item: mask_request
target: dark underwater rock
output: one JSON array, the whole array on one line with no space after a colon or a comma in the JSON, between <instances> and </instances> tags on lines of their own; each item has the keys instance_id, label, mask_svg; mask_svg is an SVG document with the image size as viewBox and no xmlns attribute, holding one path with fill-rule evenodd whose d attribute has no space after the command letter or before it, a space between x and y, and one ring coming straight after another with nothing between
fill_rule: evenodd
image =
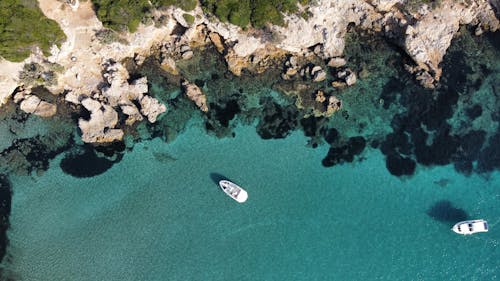
<instances>
[{"instance_id":1,"label":"dark underwater rock","mask_svg":"<svg viewBox=\"0 0 500 281\"><path fill-rule=\"evenodd\" d=\"M478 157L478 161L477 166L479 172L489 172L495 169L500 169L500 132L489 138L489 145L483 149L480 153Z\"/></svg>"},{"instance_id":2,"label":"dark underwater rock","mask_svg":"<svg viewBox=\"0 0 500 281\"><path fill-rule=\"evenodd\" d=\"M346 144L336 147L331 147L328 152L326 157L322 161L323 166L329 167L346 162L352 162L355 156L360 154L364 150L366 146L366 140L360 136L355 137L351 137Z\"/></svg>"},{"instance_id":3,"label":"dark underwater rock","mask_svg":"<svg viewBox=\"0 0 500 281\"><path fill-rule=\"evenodd\" d=\"M212 103L210 104L210 108L212 108L215 113L214 117L218 121L220 125L226 128L229 127L229 122L234 119L235 115L241 112L241 109L238 103L237 99L232 99L222 104L218 104ZM213 126L213 124L210 125Z\"/></svg>"},{"instance_id":4,"label":"dark underwater rock","mask_svg":"<svg viewBox=\"0 0 500 281\"><path fill-rule=\"evenodd\" d=\"M396 153L407 155L411 155L413 147L409 140L409 138L407 134L403 132L399 133L394 132L387 135L381 147L381 152L386 155L390 155Z\"/></svg>"},{"instance_id":5,"label":"dark underwater rock","mask_svg":"<svg viewBox=\"0 0 500 281\"><path fill-rule=\"evenodd\" d=\"M318 117L310 116L306 118L302 118L300 121L300 124L302 127L305 136L310 137L316 136L319 129L321 128L322 122L324 119L324 117Z\"/></svg>"},{"instance_id":6,"label":"dark underwater rock","mask_svg":"<svg viewBox=\"0 0 500 281\"><path fill-rule=\"evenodd\" d=\"M476 119L477 117L481 116L482 112L482 107L479 105L477 104L473 106L467 109L466 108L466 113L468 117L472 120Z\"/></svg>"},{"instance_id":7,"label":"dark underwater rock","mask_svg":"<svg viewBox=\"0 0 500 281\"><path fill-rule=\"evenodd\" d=\"M263 112L263 116L261 117L256 129L258 134L264 139L272 139L285 138L292 131L297 127L298 123L298 113L297 108L293 105L286 106L282 106L273 101L265 100L260 102L264 104Z\"/></svg>"},{"instance_id":8,"label":"dark underwater rock","mask_svg":"<svg viewBox=\"0 0 500 281\"><path fill-rule=\"evenodd\" d=\"M5 175L0 174L0 264L6 253L6 248L8 244L7 231L9 224L9 218L11 210L11 203L12 191L10 183ZM1 276L1 267L0 269L0 278Z\"/></svg>"},{"instance_id":9,"label":"dark underwater rock","mask_svg":"<svg viewBox=\"0 0 500 281\"><path fill-rule=\"evenodd\" d=\"M339 137L339 131L334 128L328 128L330 129L322 130L322 132L323 136L326 142L330 144L334 143Z\"/></svg>"},{"instance_id":10,"label":"dark underwater rock","mask_svg":"<svg viewBox=\"0 0 500 281\"><path fill-rule=\"evenodd\" d=\"M61 169L67 174L72 176L81 178L86 177L92 177L101 174L105 172L113 166L113 164L120 161L123 155L118 155L115 161L110 160L104 157L99 157L94 149L91 145L85 145L75 152L68 153L62 160L60 164Z\"/></svg>"},{"instance_id":11,"label":"dark underwater rock","mask_svg":"<svg viewBox=\"0 0 500 281\"><path fill-rule=\"evenodd\" d=\"M438 221L445 222L453 222L453 223L465 220L468 218L468 214L462 209L454 207L450 201L446 200L442 200L437 202L431 207L426 211L427 215Z\"/></svg>"},{"instance_id":12,"label":"dark underwater rock","mask_svg":"<svg viewBox=\"0 0 500 281\"><path fill-rule=\"evenodd\" d=\"M416 167L416 162L410 158L400 156L399 154L392 154L387 156L386 161L386 167L391 174L395 176L413 175L415 171Z\"/></svg>"},{"instance_id":13,"label":"dark underwater rock","mask_svg":"<svg viewBox=\"0 0 500 281\"><path fill-rule=\"evenodd\" d=\"M382 91L382 92L379 98L383 100L383 108L385 109L389 109L390 105L396 102L397 100L398 95L405 89L406 85L402 79L394 77L391 77L387 83L383 86Z\"/></svg>"}]
</instances>

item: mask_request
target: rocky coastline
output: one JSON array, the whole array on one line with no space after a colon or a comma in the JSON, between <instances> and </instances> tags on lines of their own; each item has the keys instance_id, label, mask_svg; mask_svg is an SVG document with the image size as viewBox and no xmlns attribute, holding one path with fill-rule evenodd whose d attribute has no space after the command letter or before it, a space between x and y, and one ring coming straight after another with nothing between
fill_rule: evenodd
<instances>
[{"instance_id":1,"label":"rocky coastline","mask_svg":"<svg viewBox=\"0 0 500 281\"><path fill-rule=\"evenodd\" d=\"M192 23L187 23L182 10L175 8L159 11L157 16L165 18L162 26L140 25L136 32L119 34L120 40L109 43L99 38L106 30L96 16L89 1L66 3L54 0L39 0L40 8L47 17L56 21L69 39L59 48L53 47L51 57L36 51L22 63L2 61L0 69L0 106L12 100L25 112L47 118L57 114L59 106L35 95L33 88L43 87L56 96L64 96L64 102L75 108L90 112L90 119L79 118L77 123L82 133L82 140L87 143L105 143L123 140L124 128L142 121L154 123L168 108L154 97L148 95L148 77L130 78L123 61L130 59L140 66L146 57L156 55L163 69L173 75L178 75L176 64L193 56L192 48L201 48L213 44L223 57L230 71L235 75L241 75L242 71L259 74L270 68L282 68L282 80L309 79L313 82L328 80L333 88L344 88L355 84L360 74L344 66L347 62L344 53L346 32L351 25L366 31L380 34L398 46L412 59L414 63L403 65L424 87L431 88L438 86L442 71L440 64L461 24L473 26L477 35L489 31L493 32L499 29L500 23L495 13L497 3L493 1L477 0L473 1L442 1L438 7L431 8L423 3L418 10L410 12L404 9L404 0L365 1L361 0L339 1L317 1L308 8L308 19L295 15L286 15L285 26L268 25L265 30L243 29L207 16L199 6L189 13L195 18ZM331 116L340 106L336 96L324 97L324 92L316 95L317 104L325 104L316 108L314 115ZM204 112L208 111L205 94L189 81L184 81L182 88L186 95ZM125 115L124 121L119 120L119 115Z\"/></svg>"}]
</instances>

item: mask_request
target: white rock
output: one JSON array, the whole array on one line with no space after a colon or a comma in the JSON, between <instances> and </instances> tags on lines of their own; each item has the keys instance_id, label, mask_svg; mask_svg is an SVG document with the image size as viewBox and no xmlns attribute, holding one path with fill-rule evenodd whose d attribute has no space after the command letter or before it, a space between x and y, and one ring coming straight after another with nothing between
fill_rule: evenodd
<instances>
[{"instance_id":1,"label":"white rock","mask_svg":"<svg viewBox=\"0 0 500 281\"><path fill-rule=\"evenodd\" d=\"M327 65L330 67L336 68L344 66L346 64L346 60L344 58L338 57L334 57L336 58L332 58L329 60Z\"/></svg>"},{"instance_id":2,"label":"white rock","mask_svg":"<svg viewBox=\"0 0 500 281\"><path fill-rule=\"evenodd\" d=\"M81 103L85 108L91 112L90 119L89 121L80 118L78 123L82 133L82 141L89 143L104 143L122 140L124 134L121 129L116 129L115 127L118 121L118 113L110 106L88 98L81 101Z\"/></svg>"},{"instance_id":3,"label":"white rock","mask_svg":"<svg viewBox=\"0 0 500 281\"><path fill-rule=\"evenodd\" d=\"M356 75L355 73L351 71L347 76L345 79L345 81L348 87L349 86L354 85L356 83L357 79Z\"/></svg>"},{"instance_id":4,"label":"white rock","mask_svg":"<svg viewBox=\"0 0 500 281\"><path fill-rule=\"evenodd\" d=\"M320 82L325 80L327 75L326 72L321 69L321 70L314 72L313 81L314 82Z\"/></svg>"},{"instance_id":5,"label":"white rock","mask_svg":"<svg viewBox=\"0 0 500 281\"><path fill-rule=\"evenodd\" d=\"M194 102L203 112L208 112L208 107L206 103L206 97L205 95L197 85L189 83L188 81L184 81L182 84L185 90L185 92L188 98Z\"/></svg>"},{"instance_id":6,"label":"white rock","mask_svg":"<svg viewBox=\"0 0 500 281\"><path fill-rule=\"evenodd\" d=\"M152 123L156 122L158 116L161 114L166 111L166 105L162 104L156 99L146 95L144 95L140 101L141 107L141 113L148 118L148 121Z\"/></svg>"},{"instance_id":7,"label":"white rock","mask_svg":"<svg viewBox=\"0 0 500 281\"><path fill-rule=\"evenodd\" d=\"M42 100L36 96L32 95L26 95L24 100L21 101L20 106L21 110L25 111L23 112L31 113L44 118L53 116L56 114L57 110L57 106Z\"/></svg>"}]
</instances>

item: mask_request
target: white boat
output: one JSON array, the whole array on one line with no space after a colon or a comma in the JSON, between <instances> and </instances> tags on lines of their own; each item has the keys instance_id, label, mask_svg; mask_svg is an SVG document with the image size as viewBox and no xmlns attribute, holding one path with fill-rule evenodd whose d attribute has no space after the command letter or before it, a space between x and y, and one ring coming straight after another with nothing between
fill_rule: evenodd
<instances>
[{"instance_id":1,"label":"white boat","mask_svg":"<svg viewBox=\"0 0 500 281\"><path fill-rule=\"evenodd\" d=\"M455 224L452 228L454 232L459 234L468 235L480 232L488 232L488 222L482 219L477 219L479 220L472 220L462 221Z\"/></svg>"},{"instance_id":2,"label":"white boat","mask_svg":"<svg viewBox=\"0 0 500 281\"><path fill-rule=\"evenodd\" d=\"M239 203L243 203L247 200L248 196L247 192L244 189L232 182L227 180L221 180L220 182L219 180L219 185L224 192Z\"/></svg>"}]
</instances>

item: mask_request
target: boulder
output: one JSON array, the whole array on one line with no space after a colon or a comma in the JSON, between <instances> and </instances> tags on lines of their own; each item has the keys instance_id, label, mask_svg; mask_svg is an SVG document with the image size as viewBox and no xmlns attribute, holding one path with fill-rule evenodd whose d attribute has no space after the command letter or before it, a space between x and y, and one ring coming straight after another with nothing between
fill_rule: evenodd
<instances>
[{"instance_id":1,"label":"boulder","mask_svg":"<svg viewBox=\"0 0 500 281\"><path fill-rule=\"evenodd\" d=\"M158 116L164 112L166 111L166 105L162 104L156 99L146 95L145 95L139 100L141 107L141 113L145 116L147 117L149 122L152 123L156 122Z\"/></svg>"},{"instance_id":2,"label":"boulder","mask_svg":"<svg viewBox=\"0 0 500 281\"><path fill-rule=\"evenodd\" d=\"M82 132L82 140L87 143L105 143L122 140L124 133L121 129L116 129L115 127L118 122L118 114L111 106L104 104L90 98L87 98L82 100L81 104L91 113L89 121L80 117L78 124Z\"/></svg>"},{"instance_id":3,"label":"boulder","mask_svg":"<svg viewBox=\"0 0 500 281\"><path fill-rule=\"evenodd\" d=\"M197 106L199 108L204 112L208 112L208 107L206 101L206 97L199 87L194 84L192 84L187 81L183 81L182 86L184 87L185 93L189 99L193 101Z\"/></svg>"},{"instance_id":4,"label":"boulder","mask_svg":"<svg viewBox=\"0 0 500 281\"><path fill-rule=\"evenodd\" d=\"M330 96L328 100L328 102L326 116L330 116L337 111L341 109L342 105L342 103L340 99L339 99L335 96Z\"/></svg>"},{"instance_id":5,"label":"boulder","mask_svg":"<svg viewBox=\"0 0 500 281\"><path fill-rule=\"evenodd\" d=\"M353 72L351 72L346 76L345 81L348 87L349 86L354 85L356 83L357 79L356 74Z\"/></svg>"},{"instance_id":6,"label":"boulder","mask_svg":"<svg viewBox=\"0 0 500 281\"><path fill-rule=\"evenodd\" d=\"M312 72L313 78L313 82L320 82L325 80L327 75L326 73L321 67L317 66L313 68ZM319 70L316 68L319 67Z\"/></svg>"},{"instance_id":7,"label":"boulder","mask_svg":"<svg viewBox=\"0 0 500 281\"><path fill-rule=\"evenodd\" d=\"M20 106L21 110L25 111L23 112L31 113L44 118L53 116L56 114L57 110L57 106L42 100L36 96L32 95L26 95L24 100L21 101Z\"/></svg>"},{"instance_id":8,"label":"boulder","mask_svg":"<svg viewBox=\"0 0 500 281\"><path fill-rule=\"evenodd\" d=\"M211 32L209 35L209 37L211 41L214 45L219 53L223 53L225 48L221 37L218 33L215 32Z\"/></svg>"},{"instance_id":9,"label":"boulder","mask_svg":"<svg viewBox=\"0 0 500 281\"><path fill-rule=\"evenodd\" d=\"M330 59L327 64L329 67L338 68L344 66L346 64L346 60L343 58L339 57L335 57Z\"/></svg>"}]
</instances>

